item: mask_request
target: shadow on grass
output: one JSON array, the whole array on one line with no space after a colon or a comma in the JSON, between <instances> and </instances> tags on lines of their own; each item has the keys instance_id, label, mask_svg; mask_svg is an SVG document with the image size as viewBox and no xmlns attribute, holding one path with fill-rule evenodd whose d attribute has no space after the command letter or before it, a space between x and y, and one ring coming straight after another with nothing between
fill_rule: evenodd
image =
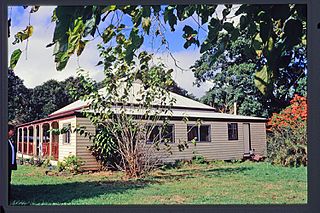
<instances>
[{"instance_id":1,"label":"shadow on grass","mask_svg":"<svg viewBox=\"0 0 320 213\"><path fill-rule=\"evenodd\" d=\"M198 178L199 176L206 177L217 177L226 176L234 174L244 173L244 172L253 169L250 167L229 167L225 168L213 168L209 169L199 168L182 169L172 173L170 171L166 172L162 172L155 176L151 176L144 179L136 180L130 180L126 181L122 180L108 181L97 181L77 182L73 182L53 184L25 185L12 185L12 194L13 200L12 205L54 205L69 204L73 201L98 197L102 195L113 195L126 193L129 190L141 189L153 184L162 184L169 180L170 181L178 180L186 178Z\"/></svg>"},{"instance_id":2,"label":"shadow on grass","mask_svg":"<svg viewBox=\"0 0 320 213\"><path fill-rule=\"evenodd\" d=\"M13 201L11 205L28 205L51 204L65 204L69 203L74 200L83 199L87 199L97 197L101 195L112 194L119 194L124 193L128 190L135 189L140 189L158 181L151 181L153 180L145 181L125 181L119 180L115 181L105 181L83 182L75 182L59 184L20 185L12 185L12 193Z\"/></svg>"},{"instance_id":3,"label":"shadow on grass","mask_svg":"<svg viewBox=\"0 0 320 213\"><path fill-rule=\"evenodd\" d=\"M238 167L234 168L232 167L229 167L225 168L219 168L205 169L201 168L193 169L185 169L177 171L180 174L172 174L164 172L154 177L156 179L169 179L174 180L184 178L196 178L200 176L207 177L216 177L227 176L232 174L236 174L243 173L252 169L252 167Z\"/></svg>"}]
</instances>

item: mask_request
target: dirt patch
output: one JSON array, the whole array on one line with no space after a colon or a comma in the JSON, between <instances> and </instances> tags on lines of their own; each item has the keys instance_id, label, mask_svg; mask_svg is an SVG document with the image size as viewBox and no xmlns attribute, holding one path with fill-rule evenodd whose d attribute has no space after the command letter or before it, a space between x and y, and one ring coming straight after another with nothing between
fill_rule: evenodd
<instances>
[{"instance_id":1,"label":"dirt patch","mask_svg":"<svg viewBox=\"0 0 320 213\"><path fill-rule=\"evenodd\" d=\"M33 172L34 173L29 173L25 174L25 176L32 177L33 176L37 176L37 174Z\"/></svg>"},{"instance_id":2,"label":"dirt patch","mask_svg":"<svg viewBox=\"0 0 320 213\"><path fill-rule=\"evenodd\" d=\"M94 172L89 175L92 176L97 177L95 176L108 177L112 176L115 174L111 171L102 171L98 172Z\"/></svg>"},{"instance_id":3,"label":"dirt patch","mask_svg":"<svg viewBox=\"0 0 320 213\"><path fill-rule=\"evenodd\" d=\"M177 204L181 204L185 202L186 198L182 196L178 195L174 195L170 200L171 201L173 201Z\"/></svg>"},{"instance_id":4,"label":"dirt patch","mask_svg":"<svg viewBox=\"0 0 320 213\"><path fill-rule=\"evenodd\" d=\"M279 189L279 185L271 184L264 184L263 187L266 191L267 190Z\"/></svg>"}]
</instances>

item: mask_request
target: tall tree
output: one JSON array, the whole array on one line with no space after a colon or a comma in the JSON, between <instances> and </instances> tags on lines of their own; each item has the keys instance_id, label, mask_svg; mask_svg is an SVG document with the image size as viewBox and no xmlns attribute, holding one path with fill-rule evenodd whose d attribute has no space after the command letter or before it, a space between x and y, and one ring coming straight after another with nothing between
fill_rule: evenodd
<instances>
[{"instance_id":1,"label":"tall tree","mask_svg":"<svg viewBox=\"0 0 320 213\"><path fill-rule=\"evenodd\" d=\"M233 111L233 104L236 102L238 106L238 112L244 115L265 116L269 116L274 112L279 112L291 103L290 101L295 93L302 95L306 95L306 56L305 47L301 46L296 49L291 59L289 58L290 63L285 67L279 70L278 77L274 82L274 90L270 94L263 96L255 85L255 79L253 74L259 70L263 62L258 58L253 59L247 56L246 49L250 43L247 38L241 36L235 41L230 43L227 49L212 62L212 57L215 57L215 49L206 53L192 66L198 87L203 81L209 81L213 83L213 86L202 99L205 102L214 106L221 111L226 112ZM221 40L218 39L216 46L220 45Z\"/></svg>"},{"instance_id":2,"label":"tall tree","mask_svg":"<svg viewBox=\"0 0 320 213\"><path fill-rule=\"evenodd\" d=\"M254 85L254 80L252 74L255 65L251 63L252 64L243 64L237 65L233 65L215 74L211 81L213 84L212 88L208 91L206 93L201 99L204 103L211 105L216 108L219 112L230 113L234 113L234 102L237 106L237 113L242 115L255 116L259 116L268 117L268 111L264 104L264 100L262 95L260 95L258 89Z\"/></svg>"},{"instance_id":3,"label":"tall tree","mask_svg":"<svg viewBox=\"0 0 320 213\"><path fill-rule=\"evenodd\" d=\"M12 70L8 70L8 120L13 122L20 123L25 122L30 120L30 116L31 110L29 102L30 102L30 98L31 90L25 87L22 80L17 76L16 76Z\"/></svg>"},{"instance_id":4,"label":"tall tree","mask_svg":"<svg viewBox=\"0 0 320 213\"><path fill-rule=\"evenodd\" d=\"M30 102L32 110L33 120L44 118L53 112L75 101L75 98L70 94L70 90L76 90L80 93L85 91L81 86L79 78L70 77L63 81L50 80L32 89L31 96L31 100Z\"/></svg>"}]
</instances>

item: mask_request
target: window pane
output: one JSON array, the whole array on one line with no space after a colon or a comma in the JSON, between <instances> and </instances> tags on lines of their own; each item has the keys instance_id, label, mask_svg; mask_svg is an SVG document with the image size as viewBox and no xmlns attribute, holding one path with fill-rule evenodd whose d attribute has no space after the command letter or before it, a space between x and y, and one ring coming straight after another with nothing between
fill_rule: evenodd
<instances>
[{"instance_id":1,"label":"window pane","mask_svg":"<svg viewBox=\"0 0 320 213\"><path fill-rule=\"evenodd\" d=\"M63 128L69 128L65 130L67 130L64 134L64 141L62 142L69 144L70 142L71 133L69 127L70 129L71 124L63 124Z\"/></svg>"},{"instance_id":2,"label":"window pane","mask_svg":"<svg viewBox=\"0 0 320 213\"><path fill-rule=\"evenodd\" d=\"M167 143L169 143L174 142L173 137L174 139L173 134L173 125L167 125L166 128L162 128L161 136L162 138L162 142L165 142L165 139Z\"/></svg>"},{"instance_id":3,"label":"window pane","mask_svg":"<svg viewBox=\"0 0 320 213\"><path fill-rule=\"evenodd\" d=\"M209 126L200 126L200 141L205 142L209 142L210 140L210 135Z\"/></svg>"},{"instance_id":4,"label":"window pane","mask_svg":"<svg viewBox=\"0 0 320 213\"><path fill-rule=\"evenodd\" d=\"M231 140L238 140L238 124L236 123L229 123L228 126L228 139Z\"/></svg>"},{"instance_id":5,"label":"window pane","mask_svg":"<svg viewBox=\"0 0 320 213\"><path fill-rule=\"evenodd\" d=\"M70 131L67 131L66 134L66 143L70 143Z\"/></svg>"},{"instance_id":6,"label":"window pane","mask_svg":"<svg viewBox=\"0 0 320 213\"><path fill-rule=\"evenodd\" d=\"M147 143L151 143L159 141L160 136L159 127L160 126L154 126L152 130L151 131L150 135L147 141ZM151 128L150 126L149 129Z\"/></svg>"},{"instance_id":7,"label":"window pane","mask_svg":"<svg viewBox=\"0 0 320 213\"><path fill-rule=\"evenodd\" d=\"M190 125L187 126L188 136L188 141L190 141L194 139L196 140L194 141L199 141L198 136L198 126Z\"/></svg>"}]
</instances>

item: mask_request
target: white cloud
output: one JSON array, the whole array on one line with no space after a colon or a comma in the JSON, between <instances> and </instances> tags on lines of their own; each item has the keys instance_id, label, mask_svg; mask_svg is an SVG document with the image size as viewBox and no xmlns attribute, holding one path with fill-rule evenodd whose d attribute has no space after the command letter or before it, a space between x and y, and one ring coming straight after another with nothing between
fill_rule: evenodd
<instances>
[{"instance_id":1,"label":"white cloud","mask_svg":"<svg viewBox=\"0 0 320 213\"><path fill-rule=\"evenodd\" d=\"M31 16L31 23L34 27L34 32L32 36L29 40L28 51L24 51L15 69L15 73L22 79L27 87L32 88L45 82L50 79L63 80L70 76L75 76L78 62L82 68L89 71L92 77L97 80L102 80L104 75L101 67L97 67L95 66L99 60L99 54L96 45L100 38L88 43L82 55L78 58L74 56L70 59L64 71L56 71L53 54L53 47L49 48L44 47L48 44L51 43L54 30L55 24L50 22L52 12L54 7L50 6L41 6L39 11ZM195 96L200 97L209 89L211 85L209 82L204 84L200 87L192 86L195 79L191 70L190 67L200 56L199 49L189 50L185 50L173 53L178 65L184 69L183 71L176 67L172 58L167 53L160 53L155 56L159 57L160 56L166 65L174 69L173 77L179 86L194 94ZM15 49L20 48L21 50L25 49L26 43L12 45L14 34L23 29L28 23L29 10L24 10L24 12L21 16L21 23L17 26L12 25L11 32L11 36L9 39L9 57ZM12 17L13 23L14 25L14 17ZM27 60L25 59L27 52Z\"/></svg>"},{"instance_id":2,"label":"white cloud","mask_svg":"<svg viewBox=\"0 0 320 213\"><path fill-rule=\"evenodd\" d=\"M26 51L26 42L14 45L11 44L14 40L14 34L26 27L28 23L28 12L26 9L22 15L22 20L18 26L12 26L11 31L11 36L9 39L9 57L15 49L19 48L24 51L15 69L15 72L20 78L24 80L24 83L27 87L32 88L45 82L50 79L63 80L71 76L75 76L78 65L77 57L73 56L69 61L64 71L56 71L55 67L54 58L52 55L53 51L53 47L49 48L45 48L47 44L51 43L55 25L49 21L54 7L44 6L40 8L38 12L32 15L30 24L34 26L34 32L32 36L29 40L28 48ZM88 43L88 46L80 57L79 60L79 64L84 68L91 71L94 78L99 78L99 73L98 67L93 66L97 63L98 57L98 53L95 46L96 42ZM14 17L12 17L13 21Z\"/></svg>"},{"instance_id":3,"label":"white cloud","mask_svg":"<svg viewBox=\"0 0 320 213\"><path fill-rule=\"evenodd\" d=\"M163 63L167 66L174 69L173 75L173 79L177 82L179 86L194 94L196 97L200 97L204 95L207 90L211 88L212 84L213 83L207 82L203 83L200 87L194 86L193 83L195 79L194 75L190 68L195 62L197 60L200 58L200 54L199 49L194 49L196 50L189 50L177 52L172 53L173 57L175 58L176 62L179 67L176 66L173 58L167 53L159 54L155 55L155 57L159 57L161 58Z\"/></svg>"}]
</instances>

